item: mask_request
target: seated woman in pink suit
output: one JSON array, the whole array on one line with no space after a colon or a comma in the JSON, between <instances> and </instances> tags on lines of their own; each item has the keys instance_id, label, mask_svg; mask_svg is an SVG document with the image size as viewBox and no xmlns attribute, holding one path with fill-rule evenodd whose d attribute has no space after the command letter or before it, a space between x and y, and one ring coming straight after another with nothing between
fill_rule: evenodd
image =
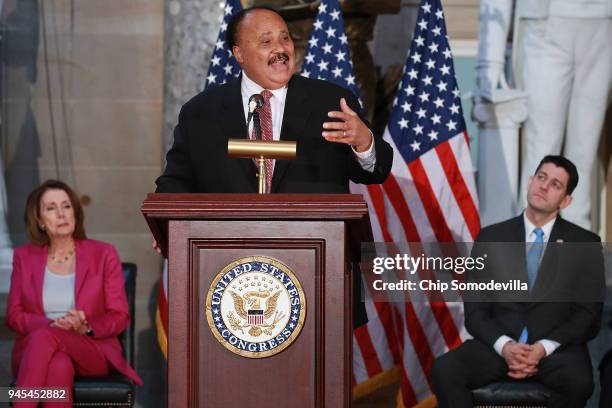
<instances>
[{"instance_id":1,"label":"seated woman in pink suit","mask_svg":"<svg viewBox=\"0 0 612 408\"><path fill-rule=\"evenodd\" d=\"M87 239L84 230L84 214L78 198L71 188L59 181L49 180L30 193L26 204L25 217L26 228L30 243L15 250L6 318L7 326L19 334L13 350L12 365L17 387L68 387L72 402L72 389L75 375L92 377L105 376L115 371L123 374L142 386L142 380L124 358L117 336L126 328L130 319L124 287L124 279L119 258L113 246L103 242ZM37 406L35 402L18 406ZM44 406L55 406L49 402ZM66 407L65 403L56 405Z\"/></svg>"}]
</instances>

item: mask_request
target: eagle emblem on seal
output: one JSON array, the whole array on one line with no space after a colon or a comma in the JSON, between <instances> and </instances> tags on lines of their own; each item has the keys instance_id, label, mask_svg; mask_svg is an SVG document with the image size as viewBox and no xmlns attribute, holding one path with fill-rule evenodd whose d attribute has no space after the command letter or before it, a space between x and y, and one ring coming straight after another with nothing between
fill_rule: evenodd
<instances>
[{"instance_id":1,"label":"eagle emblem on seal","mask_svg":"<svg viewBox=\"0 0 612 408\"><path fill-rule=\"evenodd\" d=\"M278 322L285 317L285 314L277 310L277 302L281 292L279 291L273 294L268 291L250 291L241 296L234 292L230 291L233 301L235 311L239 318L243 319L242 321L237 318L231 310L228 314L227 318L233 330L241 332L248 328L250 336L257 337L264 333L270 335ZM265 308L261 309L261 301L265 301Z\"/></svg>"}]
</instances>

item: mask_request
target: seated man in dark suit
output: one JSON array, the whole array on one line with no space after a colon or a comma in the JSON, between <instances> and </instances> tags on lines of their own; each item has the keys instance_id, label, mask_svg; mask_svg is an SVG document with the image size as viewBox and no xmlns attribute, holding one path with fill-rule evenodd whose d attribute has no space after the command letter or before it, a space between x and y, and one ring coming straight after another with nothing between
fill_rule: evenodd
<instances>
[{"instance_id":1,"label":"seated man in dark suit","mask_svg":"<svg viewBox=\"0 0 612 408\"><path fill-rule=\"evenodd\" d=\"M519 380L530 378L547 386L551 392L548 407L583 407L593 391L592 367L586 344L599 330L602 308L601 299L605 283L600 237L561 218L558 212L572 203L571 194L578 182L578 173L573 163L561 156L546 156L530 179L527 192L528 204L523 214L515 218L482 229L476 240L473 253L494 242L521 243L525 244L511 244L499 251L502 259L487 259L488 264L500 262L513 265L514 278L528 281L529 293L526 297L527 302L465 302L465 325L473 339L436 359L432 371L433 385L440 407L473 407L471 390L493 382L509 378ZM565 296L565 301L536 302L537 294L550 292L552 288ZM588 282L592 290L580 290L580 282ZM581 297L568 302L567 296L573 293ZM572 250L572 244L558 245L579 242L580 250Z\"/></svg>"}]
</instances>

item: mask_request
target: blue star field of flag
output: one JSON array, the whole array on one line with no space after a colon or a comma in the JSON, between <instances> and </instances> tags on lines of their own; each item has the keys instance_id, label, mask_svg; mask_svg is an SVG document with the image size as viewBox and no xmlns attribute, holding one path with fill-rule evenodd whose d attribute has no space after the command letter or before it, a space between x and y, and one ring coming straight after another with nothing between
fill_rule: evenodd
<instances>
[{"instance_id":1,"label":"blue star field of flag","mask_svg":"<svg viewBox=\"0 0 612 408\"><path fill-rule=\"evenodd\" d=\"M344 29L344 23L338 0L322 0L319 6L317 15L314 21L303 64L301 75L305 77L326 80L350 90L359 98L359 90L355 78L346 35Z\"/></svg>"},{"instance_id":2,"label":"blue star field of flag","mask_svg":"<svg viewBox=\"0 0 612 408\"><path fill-rule=\"evenodd\" d=\"M439 0L422 0L420 6L414 35L388 123L389 132L407 164L440 144L465 131L465 125L461 107L460 96L454 72L453 61L446 30L443 11Z\"/></svg>"},{"instance_id":3,"label":"blue star field of flag","mask_svg":"<svg viewBox=\"0 0 612 408\"><path fill-rule=\"evenodd\" d=\"M241 69L237 62L233 56L228 44L226 42L226 36L227 26L233 15L242 9L240 0L227 0L224 6L224 13L215 47L210 61L208 73L206 80L205 89L210 86L223 84L231 79L239 76Z\"/></svg>"}]
</instances>

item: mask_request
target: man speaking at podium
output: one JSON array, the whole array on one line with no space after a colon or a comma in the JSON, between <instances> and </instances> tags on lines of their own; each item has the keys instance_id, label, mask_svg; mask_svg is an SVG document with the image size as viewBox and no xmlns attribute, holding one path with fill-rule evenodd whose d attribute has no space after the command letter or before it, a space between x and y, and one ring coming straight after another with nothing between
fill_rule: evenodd
<instances>
[{"instance_id":1,"label":"man speaking at podium","mask_svg":"<svg viewBox=\"0 0 612 408\"><path fill-rule=\"evenodd\" d=\"M182 107L174 134L174 143L167 155L166 169L156 182L158 192L257 193L257 170L253 160L229 158L227 148L228 139L261 136L261 140L289 140L297 142L297 156L295 160L266 160L267 176L267 191L274 193L349 193L349 181L368 184L384 182L391 168L393 152L389 144L373 134L357 113L359 109L358 101L350 91L325 81L304 78L293 74L295 63L294 45L286 23L278 13L269 8L256 7L239 11L227 26L227 41L243 71L239 78L226 84L210 88L195 96ZM250 118L253 111L253 97L260 94L264 104L259 108L259 124L254 125Z\"/></svg>"},{"instance_id":2,"label":"man speaking at podium","mask_svg":"<svg viewBox=\"0 0 612 408\"><path fill-rule=\"evenodd\" d=\"M256 7L238 12L227 26L227 41L242 69L242 74L238 79L223 85L210 88L194 97L182 107L174 134L174 143L167 155L166 169L156 182L156 192L177 193L257 193L257 170L253 160L229 158L227 146L229 138L255 138L260 135L262 140L289 140L297 142L297 156L295 160L266 160L266 191L274 193L349 193L349 181L368 184L384 182L391 169L393 152L389 144L380 137L374 135L357 113L359 109L358 101L350 91L325 81L309 79L293 75L295 63L294 46L287 25L279 14L268 8ZM353 298L353 325L358 326L367 322L364 306L360 301L359 273L353 273L355 292ZM259 109L259 127L249 120L253 112L253 95L261 95L262 105Z\"/></svg>"}]
</instances>

